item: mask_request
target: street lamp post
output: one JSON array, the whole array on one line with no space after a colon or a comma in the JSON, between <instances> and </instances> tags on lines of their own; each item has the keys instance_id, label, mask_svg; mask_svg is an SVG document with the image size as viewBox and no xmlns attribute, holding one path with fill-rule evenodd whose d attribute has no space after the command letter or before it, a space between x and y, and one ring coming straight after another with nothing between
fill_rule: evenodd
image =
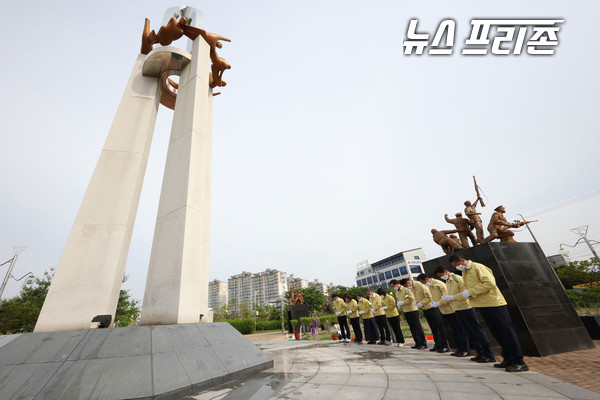
<instances>
[{"instance_id":1,"label":"street lamp post","mask_svg":"<svg viewBox=\"0 0 600 400\"><path fill-rule=\"evenodd\" d=\"M573 248L579 244L583 240L587 245L596 259L597 262L600 262L598 255L592 245L593 244L599 244L600 242L593 240L589 241L587 237L588 225L584 225L586 226L582 226L575 228L571 229L571 232L575 233L581 237L573 246L565 244L560 244L560 248L562 249L562 246L572 247Z\"/></svg>"},{"instance_id":2,"label":"street lamp post","mask_svg":"<svg viewBox=\"0 0 600 400\"><path fill-rule=\"evenodd\" d=\"M17 279L11 274L13 269L19 254L20 254L27 248L23 246L13 246L13 250L14 256L10 261L11 262L2 284L0 288L0 298L1 298L4 290L10 277L13 277L17 282L28 276L33 277L33 273L29 272L21 278Z\"/></svg>"}]
</instances>

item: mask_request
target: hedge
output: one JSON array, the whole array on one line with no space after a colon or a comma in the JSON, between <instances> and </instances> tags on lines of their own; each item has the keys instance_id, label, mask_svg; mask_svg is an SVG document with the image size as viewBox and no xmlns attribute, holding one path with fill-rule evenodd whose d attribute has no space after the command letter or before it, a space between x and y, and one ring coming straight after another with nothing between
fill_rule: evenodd
<instances>
[{"instance_id":1,"label":"hedge","mask_svg":"<svg viewBox=\"0 0 600 400\"><path fill-rule=\"evenodd\" d=\"M256 331L261 331L270 330L281 329L281 321L279 320L260 320L262 321L257 321L256 326Z\"/></svg>"},{"instance_id":2,"label":"hedge","mask_svg":"<svg viewBox=\"0 0 600 400\"><path fill-rule=\"evenodd\" d=\"M572 304L576 308L587 308L598 309L600 304L600 287L591 287L593 288L578 289L571 289L565 290Z\"/></svg>"},{"instance_id":3,"label":"hedge","mask_svg":"<svg viewBox=\"0 0 600 400\"><path fill-rule=\"evenodd\" d=\"M244 335L253 333L255 325L254 320L247 318L248 319L229 320L225 321L227 322L231 325L237 330Z\"/></svg>"}]
</instances>

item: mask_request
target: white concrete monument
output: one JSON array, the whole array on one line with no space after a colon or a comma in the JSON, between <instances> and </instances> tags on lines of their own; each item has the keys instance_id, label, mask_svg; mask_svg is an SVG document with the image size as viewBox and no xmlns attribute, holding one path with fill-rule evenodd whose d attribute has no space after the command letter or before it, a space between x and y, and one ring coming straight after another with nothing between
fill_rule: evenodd
<instances>
[{"instance_id":1,"label":"white concrete monument","mask_svg":"<svg viewBox=\"0 0 600 400\"><path fill-rule=\"evenodd\" d=\"M226 38L204 31L197 26L195 9L186 7L167 10L170 17L158 32L150 31L148 19L144 28L141 53L137 58L120 104L61 258L35 328L35 332L87 329L95 315L110 315L114 318L142 186L159 103L175 109L143 304L142 324L160 325L199 322L200 315L208 312L208 285L212 104L213 88L226 85L221 74L231 66L216 54L216 50ZM185 35L192 40L191 53L167 45ZM180 75L179 85L168 78L173 75ZM158 42L163 46L153 49Z\"/></svg>"}]
</instances>

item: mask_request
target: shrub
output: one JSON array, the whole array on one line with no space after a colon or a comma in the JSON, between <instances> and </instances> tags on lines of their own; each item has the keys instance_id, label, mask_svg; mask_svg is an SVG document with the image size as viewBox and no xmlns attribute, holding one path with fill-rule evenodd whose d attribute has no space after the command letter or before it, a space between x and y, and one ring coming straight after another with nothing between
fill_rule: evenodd
<instances>
[{"instance_id":1,"label":"shrub","mask_svg":"<svg viewBox=\"0 0 600 400\"><path fill-rule=\"evenodd\" d=\"M281 321L279 320L266 320L268 321L262 320L264 321L257 321L256 326L256 331L263 331L270 330L281 329Z\"/></svg>"},{"instance_id":2,"label":"shrub","mask_svg":"<svg viewBox=\"0 0 600 400\"><path fill-rule=\"evenodd\" d=\"M300 319L300 323L304 326L303 327L304 332L310 332L313 324L313 317L301 317Z\"/></svg>"},{"instance_id":3,"label":"shrub","mask_svg":"<svg viewBox=\"0 0 600 400\"><path fill-rule=\"evenodd\" d=\"M244 335L253 333L255 324L253 320L248 318L248 319L229 320L225 322L227 322L231 325L237 330Z\"/></svg>"},{"instance_id":4,"label":"shrub","mask_svg":"<svg viewBox=\"0 0 600 400\"><path fill-rule=\"evenodd\" d=\"M591 287L593 288L578 289L570 289L566 290L567 295L572 304L574 308L579 309L585 309L589 312L594 313L599 313L598 305L600 304L600 287Z\"/></svg>"}]
</instances>

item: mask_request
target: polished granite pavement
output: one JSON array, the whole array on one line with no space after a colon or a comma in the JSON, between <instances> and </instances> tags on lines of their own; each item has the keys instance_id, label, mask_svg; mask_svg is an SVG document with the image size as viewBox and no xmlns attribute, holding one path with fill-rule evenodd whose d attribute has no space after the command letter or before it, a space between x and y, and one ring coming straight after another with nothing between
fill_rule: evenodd
<instances>
[{"instance_id":1,"label":"polished granite pavement","mask_svg":"<svg viewBox=\"0 0 600 400\"><path fill-rule=\"evenodd\" d=\"M496 399L513 400L572 399L600 400L600 395L574 385L534 372L510 373L495 368L490 364L477 364L466 358L456 358L449 355L414 349L372 345L343 344L330 342L291 341L285 342L278 341L257 344L275 361L274 367L247 379L234 382L184 399L205 400L321 399L387 399L442 400Z\"/></svg>"}]
</instances>

